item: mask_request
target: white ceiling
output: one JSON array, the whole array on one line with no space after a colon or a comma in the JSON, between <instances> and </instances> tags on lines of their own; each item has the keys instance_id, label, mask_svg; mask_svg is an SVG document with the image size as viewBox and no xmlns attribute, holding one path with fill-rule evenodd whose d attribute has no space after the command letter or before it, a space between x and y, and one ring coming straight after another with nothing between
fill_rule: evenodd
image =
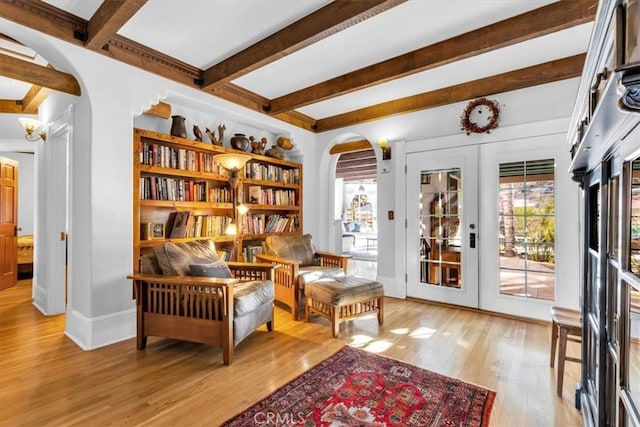
<instances>
[{"instance_id":1,"label":"white ceiling","mask_svg":"<svg viewBox=\"0 0 640 427\"><path fill-rule=\"evenodd\" d=\"M269 99L275 98L326 80L488 25L549 4L554 1L522 0L410 0L332 35L234 80L234 84ZM203 70L227 58L330 3L325 0L149 0L117 33ZM303 107L297 110L317 120L371 105L582 53L587 50L593 23L588 23L477 56ZM101 4L102 0L44 0L50 4L89 21ZM2 78L0 98L7 98L18 90Z\"/></svg>"}]
</instances>

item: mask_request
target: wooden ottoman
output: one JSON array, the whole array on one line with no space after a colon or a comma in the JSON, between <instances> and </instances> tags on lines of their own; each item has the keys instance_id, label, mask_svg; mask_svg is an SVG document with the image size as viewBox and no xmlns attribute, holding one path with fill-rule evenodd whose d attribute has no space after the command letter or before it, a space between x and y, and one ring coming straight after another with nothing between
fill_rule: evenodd
<instances>
[{"instance_id":1,"label":"wooden ottoman","mask_svg":"<svg viewBox=\"0 0 640 427\"><path fill-rule=\"evenodd\" d=\"M339 324L344 321L356 317L373 313L377 313L379 326L383 324L383 302L384 292L383 285L376 281L356 276L342 276L338 277L318 279L305 285L306 311L306 321L309 321L312 312L329 319L332 323L333 337L337 337L339 333Z\"/></svg>"}]
</instances>

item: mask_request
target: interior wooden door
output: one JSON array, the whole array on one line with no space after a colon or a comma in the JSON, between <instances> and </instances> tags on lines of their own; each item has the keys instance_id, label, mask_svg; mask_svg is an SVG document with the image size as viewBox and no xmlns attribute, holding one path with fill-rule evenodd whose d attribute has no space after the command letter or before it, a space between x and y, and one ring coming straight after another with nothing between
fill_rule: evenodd
<instances>
[{"instance_id":1,"label":"interior wooden door","mask_svg":"<svg viewBox=\"0 0 640 427\"><path fill-rule=\"evenodd\" d=\"M0 157L0 253L1 257L0 264L0 290L13 286L17 283L17 205L18 183L18 162L4 157Z\"/></svg>"}]
</instances>

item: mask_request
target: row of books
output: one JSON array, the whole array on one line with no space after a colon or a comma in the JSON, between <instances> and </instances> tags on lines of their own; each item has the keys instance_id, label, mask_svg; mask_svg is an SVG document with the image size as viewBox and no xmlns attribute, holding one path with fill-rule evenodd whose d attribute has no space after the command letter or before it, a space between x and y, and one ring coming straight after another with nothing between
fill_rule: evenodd
<instances>
[{"instance_id":1,"label":"row of books","mask_svg":"<svg viewBox=\"0 0 640 427\"><path fill-rule=\"evenodd\" d=\"M278 166L263 164L255 162L248 162L245 167L245 177L251 179L271 181L282 183L299 184L300 180L300 172L299 168L289 169Z\"/></svg>"},{"instance_id":2,"label":"row of books","mask_svg":"<svg viewBox=\"0 0 640 427\"><path fill-rule=\"evenodd\" d=\"M213 185L208 181L200 181L154 176L145 176L140 178L140 185L139 198L148 200L188 201L222 203L228 203L232 202L230 190L226 187L220 187Z\"/></svg>"},{"instance_id":3,"label":"row of books","mask_svg":"<svg viewBox=\"0 0 640 427\"><path fill-rule=\"evenodd\" d=\"M288 232L297 231L299 226L299 218L297 214L291 214L284 216L276 214L271 215L261 214L253 214L251 215L246 215L243 219L243 232L247 234L256 234L280 232Z\"/></svg>"},{"instance_id":4,"label":"row of books","mask_svg":"<svg viewBox=\"0 0 640 427\"><path fill-rule=\"evenodd\" d=\"M226 175L227 171L215 161L215 155L210 153L199 152L182 148L175 148L153 143L141 142L139 149L139 161L141 164L196 172L212 173L222 175Z\"/></svg>"},{"instance_id":5,"label":"row of books","mask_svg":"<svg viewBox=\"0 0 640 427\"><path fill-rule=\"evenodd\" d=\"M244 256L244 261L247 262L252 262L250 263L256 262L255 255L258 254L262 253L262 246L254 245L249 245L244 248L242 252L243 252L241 256Z\"/></svg>"},{"instance_id":6,"label":"row of books","mask_svg":"<svg viewBox=\"0 0 640 427\"><path fill-rule=\"evenodd\" d=\"M212 237L224 235L227 227L232 220L232 218L226 216L206 215L194 215L189 211L181 211L174 214L169 236L169 238L207 237Z\"/></svg>"},{"instance_id":7,"label":"row of books","mask_svg":"<svg viewBox=\"0 0 640 427\"><path fill-rule=\"evenodd\" d=\"M248 186L248 197L247 202L251 204L271 205L288 206L297 206L296 190L264 188L260 186Z\"/></svg>"}]
</instances>

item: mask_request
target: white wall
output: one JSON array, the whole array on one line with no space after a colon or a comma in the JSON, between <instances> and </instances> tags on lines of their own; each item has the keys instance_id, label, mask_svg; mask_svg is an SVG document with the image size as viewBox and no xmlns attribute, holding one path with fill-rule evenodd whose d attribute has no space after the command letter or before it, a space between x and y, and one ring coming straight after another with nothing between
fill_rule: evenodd
<instances>
[{"instance_id":1,"label":"white wall","mask_svg":"<svg viewBox=\"0 0 640 427\"><path fill-rule=\"evenodd\" d=\"M0 156L14 160L19 163L18 168L18 226L19 228L18 235L34 235L34 191L35 157L33 153L16 152L8 151L0 151ZM4 149L1 142L0 143L0 148Z\"/></svg>"},{"instance_id":2,"label":"white wall","mask_svg":"<svg viewBox=\"0 0 640 427\"><path fill-rule=\"evenodd\" d=\"M236 130L262 131L269 135L283 134L292 138L304 163L303 187L304 195L304 231L311 233L321 249L333 246L333 203L335 159L328 155L329 147L350 137L364 137L372 141L384 136L392 141L393 159L385 163L386 173L378 175L379 261L378 277L388 286L398 289L404 273L402 265L404 222L404 141L424 141L425 147L434 136L453 135L465 141L482 141L487 135L465 135L459 131L459 119L464 103L394 117L317 135L198 91L47 36L0 18L0 24L4 33L38 51L58 69L73 74L80 81L82 96L78 97L56 94L50 96L40 109L39 116L43 122L52 122L73 104L71 157L70 298L67 314L67 334L82 348L91 349L135 336L135 319L130 282L126 278L133 266L132 251L132 128L136 126L168 132L170 121L139 115L158 100L168 100L174 107L174 114L184 114L190 121L215 126L220 122L227 124L227 138ZM491 97L503 104L502 127L512 126L570 116L577 83L576 79ZM46 167L46 145L42 145L42 164L38 162L37 168ZM387 220L387 210L396 210L396 221ZM46 224L45 213L40 208L37 223ZM43 234L53 237L53 231L44 229ZM46 184L46 174L37 184Z\"/></svg>"},{"instance_id":3,"label":"white wall","mask_svg":"<svg viewBox=\"0 0 640 427\"><path fill-rule=\"evenodd\" d=\"M384 283L386 294L390 296L405 297L404 279L405 223L404 177L405 151L407 146L419 146L421 150L460 145L480 144L507 139L516 140L519 134L536 135L560 132L556 121L560 119L564 124L571 114L579 79L571 79L563 81L501 94L489 97L498 101L501 107L500 127L489 134L466 134L460 130L460 116L467 103L459 103L399 116L323 133L317 136L317 155L320 160L320 170L334 174L327 180L322 180L317 191L322 200L333 200L336 156L329 155L330 147L353 137L362 137L374 142L381 138L389 138L392 149L392 160L382 162L380 148L374 143L374 149L378 157L378 280ZM333 222L334 206L328 206L319 213L318 221L320 228L319 247L331 247L336 245L329 241L335 234ZM578 295L578 266L574 275L576 292L571 295ZM386 219L388 210L395 210L395 220ZM560 150L566 149L568 159L568 143L561 142ZM572 193L578 186L562 186ZM568 305L577 306L577 299ZM565 192L557 197L563 197L570 194Z\"/></svg>"}]
</instances>

